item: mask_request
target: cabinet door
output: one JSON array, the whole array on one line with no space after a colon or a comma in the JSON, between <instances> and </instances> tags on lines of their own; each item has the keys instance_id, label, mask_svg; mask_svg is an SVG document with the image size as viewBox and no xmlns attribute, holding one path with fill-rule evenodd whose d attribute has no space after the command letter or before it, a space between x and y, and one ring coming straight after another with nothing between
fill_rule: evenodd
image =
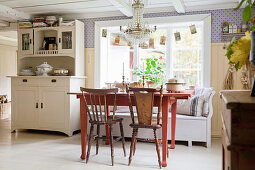
<instances>
[{"instance_id":1,"label":"cabinet door","mask_svg":"<svg viewBox=\"0 0 255 170\"><path fill-rule=\"evenodd\" d=\"M13 108L12 117L12 127L17 127L26 129L33 128L34 128L36 124L36 120L38 109L38 104L39 100L38 93L38 88L36 87L15 87L12 99Z\"/></svg>"},{"instance_id":2,"label":"cabinet door","mask_svg":"<svg viewBox=\"0 0 255 170\"><path fill-rule=\"evenodd\" d=\"M67 113L67 106L68 99L67 92L66 88L56 87L40 87L40 92L39 90L40 96L40 102L39 106L40 110L38 116L38 124L40 128L42 128L52 130L56 130L65 129L66 125Z\"/></svg>"},{"instance_id":3,"label":"cabinet door","mask_svg":"<svg viewBox=\"0 0 255 170\"><path fill-rule=\"evenodd\" d=\"M22 30L19 30L18 32L18 36L19 46L18 46L20 54L31 55L33 54L33 29L26 29Z\"/></svg>"},{"instance_id":4,"label":"cabinet door","mask_svg":"<svg viewBox=\"0 0 255 170\"><path fill-rule=\"evenodd\" d=\"M59 40L59 45L58 43L59 49L59 53L62 54L74 54L74 27L63 27L61 28L60 26L59 31L59 36L58 34Z\"/></svg>"}]
</instances>

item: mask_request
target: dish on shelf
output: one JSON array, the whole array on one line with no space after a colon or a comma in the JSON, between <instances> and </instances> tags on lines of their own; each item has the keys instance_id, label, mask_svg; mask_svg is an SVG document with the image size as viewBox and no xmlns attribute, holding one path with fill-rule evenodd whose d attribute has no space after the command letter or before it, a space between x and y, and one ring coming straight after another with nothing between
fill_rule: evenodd
<instances>
[{"instance_id":1,"label":"dish on shelf","mask_svg":"<svg viewBox=\"0 0 255 170\"><path fill-rule=\"evenodd\" d=\"M36 74L43 76L48 76L48 74L51 70L52 72L53 67L46 62L44 62L44 63L38 66L36 66L36 70L39 72Z\"/></svg>"},{"instance_id":2,"label":"dish on shelf","mask_svg":"<svg viewBox=\"0 0 255 170\"><path fill-rule=\"evenodd\" d=\"M53 75L56 76L68 76L69 72L69 70L64 68L56 68L55 70L54 68Z\"/></svg>"},{"instance_id":3,"label":"dish on shelf","mask_svg":"<svg viewBox=\"0 0 255 170\"><path fill-rule=\"evenodd\" d=\"M17 74L20 76L35 76L35 73L33 72L21 72Z\"/></svg>"},{"instance_id":4,"label":"dish on shelf","mask_svg":"<svg viewBox=\"0 0 255 170\"><path fill-rule=\"evenodd\" d=\"M32 70L29 68L25 69L21 69L21 72L28 73L32 73Z\"/></svg>"},{"instance_id":5,"label":"dish on shelf","mask_svg":"<svg viewBox=\"0 0 255 170\"><path fill-rule=\"evenodd\" d=\"M73 26L75 23L75 21L62 21L61 24L61 26Z\"/></svg>"},{"instance_id":6,"label":"dish on shelf","mask_svg":"<svg viewBox=\"0 0 255 170\"><path fill-rule=\"evenodd\" d=\"M33 72L32 71L30 68L25 68L27 69L21 69L21 71L17 74L20 76L33 76L36 74Z\"/></svg>"},{"instance_id":7,"label":"dish on shelf","mask_svg":"<svg viewBox=\"0 0 255 170\"><path fill-rule=\"evenodd\" d=\"M47 16L46 19L46 23L52 26L57 20L55 16Z\"/></svg>"}]
</instances>

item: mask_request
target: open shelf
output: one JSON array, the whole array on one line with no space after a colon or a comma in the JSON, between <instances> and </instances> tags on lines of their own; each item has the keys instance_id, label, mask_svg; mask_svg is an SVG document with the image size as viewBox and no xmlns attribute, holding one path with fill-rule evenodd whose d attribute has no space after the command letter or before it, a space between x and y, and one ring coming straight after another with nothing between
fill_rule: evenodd
<instances>
[{"instance_id":1,"label":"open shelf","mask_svg":"<svg viewBox=\"0 0 255 170\"><path fill-rule=\"evenodd\" d=\"M241 32L239 33L221 33L222 36L227 36L225 37L232 36L244 36L245 34L245 32Z\"/></svg>"}]
</instances>

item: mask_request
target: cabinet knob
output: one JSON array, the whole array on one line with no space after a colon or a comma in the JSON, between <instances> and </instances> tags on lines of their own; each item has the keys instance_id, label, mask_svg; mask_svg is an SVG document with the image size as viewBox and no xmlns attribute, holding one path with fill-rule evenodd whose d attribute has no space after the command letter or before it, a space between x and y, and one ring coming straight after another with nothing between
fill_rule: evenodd
<instances>
[{"instance_id":1,"label":"cabinet knob","mask_svg":"<svg viewBox=\"0 0 255 170\"><path fill-rule=\"evenodd\" d=\"M38 103L36 103L36 108L38 108Z\"/></svg>"},{"instance_id":2,"label":"cabinet knob","mask_svg":"<svg viewBox=\"0 0 255 170\"><path fill-rule=\"evenodd\" d=\"M51 82L54 83L56 82L56 79L52 79Z\"/></svg>"},{"instance_id":3,"label":"cabinet knob","mask_svg":"<svg viewBox=\"0 0 255 170\"><path fill-rule=\"evenodd\" d=\"M43 103L41 103L41 110L43 107Z\"/></svg>"},{"instance_id":4,"label":"cabinet knob","mask_svg":"<svg viewBox=\"0 0 255 170\"><path fill-rule=\"evenodd\" d=\"M27 79L24 79L21 81L26 82L27 82Z\"/></svg>"}]
</instances>

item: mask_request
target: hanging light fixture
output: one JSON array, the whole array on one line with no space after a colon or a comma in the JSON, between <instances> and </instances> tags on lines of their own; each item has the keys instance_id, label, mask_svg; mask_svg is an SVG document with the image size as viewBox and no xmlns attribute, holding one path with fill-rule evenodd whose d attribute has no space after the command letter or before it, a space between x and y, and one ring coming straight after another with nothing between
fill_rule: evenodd
<instances>
[{"instance_id":1,"label":"hanging light fixture","mask_svg":"<svg viewBox=\"0 0 255 170\"><path fill-rule=\"evenodd\" d=\"M144 20L143 16L144 12L144 5L143 0L133 0L132 7L132 11L133 15L132 22L130 22L125 30L122 30L122 27L120 27L120 31L124 33L127 40L132 42L134 44L139 44L149 40L150 38L150 34L155 31L156 31L156 26L154 26L154 29L151 29L146 21L145 23Z\"/></svg>"}]
</instances>

